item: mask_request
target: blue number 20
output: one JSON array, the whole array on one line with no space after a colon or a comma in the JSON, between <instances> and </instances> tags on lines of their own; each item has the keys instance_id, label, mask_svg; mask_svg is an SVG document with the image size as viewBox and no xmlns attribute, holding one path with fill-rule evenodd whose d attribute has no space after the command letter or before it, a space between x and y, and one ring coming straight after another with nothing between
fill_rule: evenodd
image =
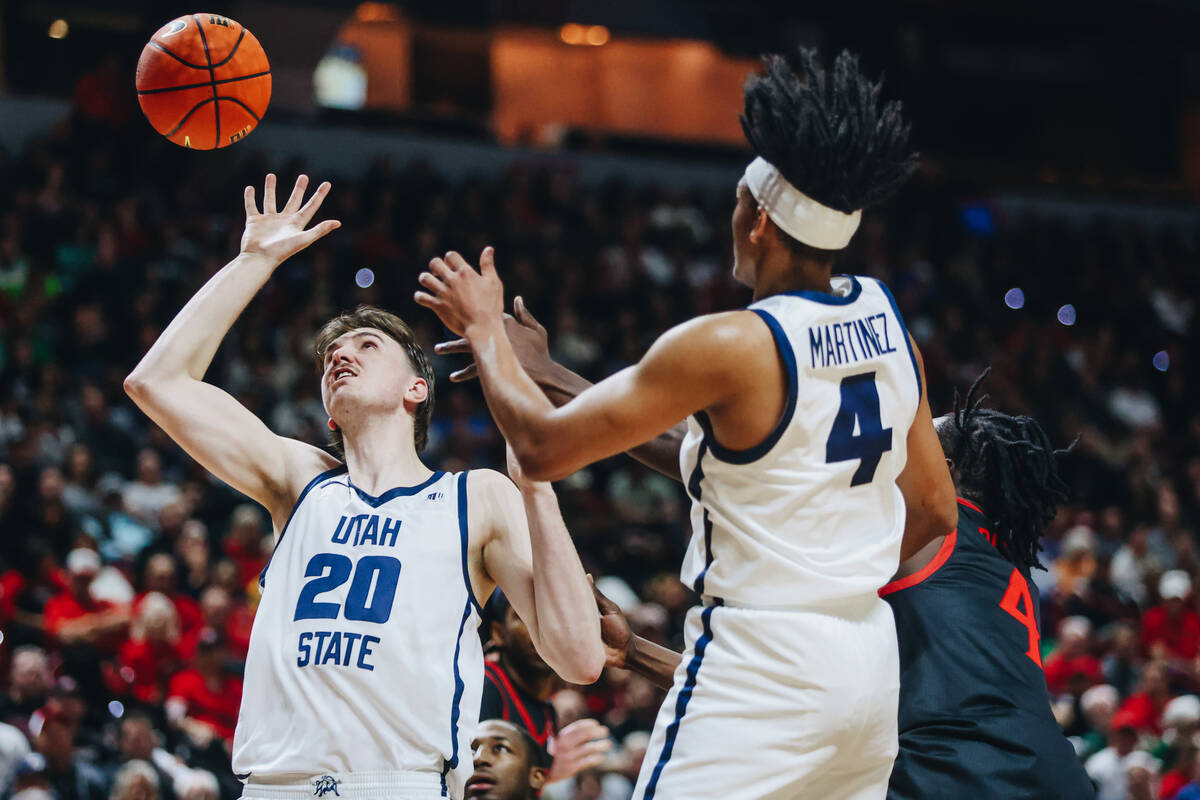
<instances>
[{"instance_id":1,"label":"blue number 20","mask_svg":"<svg viewBox=\"0 0 1200 800\"><path fill-rule=\"evenodd\" d=\"M883 453L892 450L892 428L882 428L879 398L874 371L844 378L840 384L841 404L834 421L826 446L826 462L830 463L858 459L860 463L851 480L851 487L871 483ZM855 435L855 421L859 431Z\"/></svg>"},{"instance_id":2,"label":"blue number 20","mask_svg":"<svg viewBox=\"0 0 1200 800\"><path fill-rule=\"evenodd\" d=\"M384 623L390 618L401 567L400 560L389 556L363 556L355 566L349 557L336 553L318 553L311 558L305 570L305 577L310 578L300 593L293 620L312 619L336 619L342 609L336 602L317 602L317 597L342 585L353 575L344 606L345 619L377 623Z\"/></svg>"}]
</instances>

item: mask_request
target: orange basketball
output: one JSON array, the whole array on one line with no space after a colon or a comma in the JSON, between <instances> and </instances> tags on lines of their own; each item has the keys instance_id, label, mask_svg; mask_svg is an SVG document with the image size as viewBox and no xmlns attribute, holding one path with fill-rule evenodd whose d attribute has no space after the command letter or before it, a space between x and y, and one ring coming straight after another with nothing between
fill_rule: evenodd
<instances>
[{"instance_id":1,"label":"orange basketball","mask_svg":"<svg viewBox=\"0 0 1200 800\"><path fill-rule=\"evenodd\" d=\"M175 19L158 30L144 48L137 66L136 87L141 108L155 130L176 144L193 149L208 150L227 146L244 138L258 125L269 104L272 84L269 63L264 50L255 36L234 20L216 14L197 13Z\"/></svg>"}]
</instances>

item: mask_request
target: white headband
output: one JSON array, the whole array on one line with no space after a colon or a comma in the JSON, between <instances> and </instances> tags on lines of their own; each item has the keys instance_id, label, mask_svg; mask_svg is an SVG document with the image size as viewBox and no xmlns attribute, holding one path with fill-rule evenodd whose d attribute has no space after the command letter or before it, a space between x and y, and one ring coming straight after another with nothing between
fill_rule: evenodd
<instances>
[{"instance_id":1,"label":"white headband","mask_svg":"<svg viewBox=\"0 0 1200 800\"><path fill-rule=\"evenodd\" d=\"M802 193L786 180L778 170L763 158L757 157L747 166L744 176L747 186L756 200L776 225L787 234L805 244L818 249L835 250L844 248L858 228L861 217L861 209L847 214L825 206Z\"/></svg>"}]
</instances>

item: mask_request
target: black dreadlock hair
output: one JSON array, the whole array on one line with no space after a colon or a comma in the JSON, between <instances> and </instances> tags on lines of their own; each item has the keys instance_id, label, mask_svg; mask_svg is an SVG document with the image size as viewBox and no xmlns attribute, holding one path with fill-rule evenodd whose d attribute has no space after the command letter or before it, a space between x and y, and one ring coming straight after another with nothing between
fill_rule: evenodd
<instances>
[{"instance_id":1,"label":"black dreadlock hair","mask_svg":"<svg viewBox=\"0 0 1200 800\"><path fill-rule=\"evenodd\" d=\"M950 423L939 428L938 434L960 495L977 502L989 517L999 552L1019 568L1044 568L1039 560L1040 540L1046 526L1054 517L1057 505L1067 497L1067 487L1058 473L1058 459L1073 449L1075 443L1064 449L1055 449L1040 424L1029 416L1012 416L981 407L988 395L975 399L977 389L990 371L990 367L972 384L964 401L955 390L953 414Z\"/></svg>"},{"instance_id":2,"label":"black dreadlock hair","mask_svg":"<svg viewBox=\"0 0 1200 800\"><path fill-rule=\"evenodd\" d=\"M859 72L858 56L844 50L837 56L831 75L824 71L814 48L799 48L795 70L781 54L764 55L765 74L749 76L744 87L744 112L739 116L743 132L757 154L772 164L794 187L823 205L848 213L879 203L893 195L918 167L918 154L908 149L910 125L904 120L899 100L880 105L882 81L872 82Z\"/></svg>"}]
</instances>

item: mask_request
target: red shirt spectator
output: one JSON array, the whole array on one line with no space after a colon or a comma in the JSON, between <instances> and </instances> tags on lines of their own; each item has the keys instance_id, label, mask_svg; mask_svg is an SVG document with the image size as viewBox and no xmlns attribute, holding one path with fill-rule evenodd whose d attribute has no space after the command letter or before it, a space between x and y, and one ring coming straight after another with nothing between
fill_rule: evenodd
<instances>
[{"instance_id":1,"label":"red shirt spectator","mask_svg":"<svg viewBox=\"0 0 1200 800\"><path fill-rule=\"evenodd\" d=\"M1102 669L1099 660L1089 655L1065 656L1056 652L1045 660L1044 670L1048 689L1053 694L1063 694L1072 690L1072 680L1078 676L1084 676L1086 681L1085 689L1103 682Z\"/></svg>"},{"instance_id":2,"label":"red shirt spectator","mask_svg":"<svg viewBox=\"0 0 1200 800\"><path fill-rule=\"evenodd\" d=\"M120 679L133 697L143 703L162 703L172 676L179 672L185 662L178 646L167 641L153 641L145 639L129 639L122 644L119 654L119 660L121 664Z\"/></svg>"},{"instance_id":3,"label":"red shirt spectator","mask_svg":"<svg viewBox=\"0 0 1200 800\"><path fill-rule=\"evenodd\" d=\"M247 655L253 620L253 613L244 601L234 601L226 590L218 586L209 586L201 596L200 608L205 625L183 635L181 643L181 651L185 659L191 660L196 651L196 646L206 627L214 630L223 636L232 656L244 660Z\"/></svg>"},{"instance_id":4,"label":"red shirt spectator","mask_svg":"<svg viewBox=\"0 0 1200 800\"><path fill-rule=\"evenodd\" d=\"M1173 570L1164 574L1159 582L1159 594L1163 602L1159 605L1148 609L1143 616L1141 641L1144 649L1150 656L1192 660L1200 651L1200 614L1185 606L1185 600L1191 590L1191 582L1187 573L1181 570Z\"/></svg>"},{"instance_id":5,"label":"red shirt spectator","mask_svg":"<svg viewBox=\"0 0 1200 800\"><path fill-rule=\"evenodd\" d=\"M44 624L47 635L62 641L85 641L106 652L115 653L119 647L124 629L128 623L128 611L109 601L93 598L90 593L91 584L100 566L100 559L95 551L81 548L70 551L67 558L67 566L70 579L70 588L50 599L44 609Z\"/></svg>"},{"instance_id":6,"label":"red shirt spectator","mask_svg":"<svg viewBox=\"0 0 1200 800\"><path fill-rule=\"evenodd\" d=\"M1144 667L1140 690L1129 697L1117 712L1128 718L1130 724L1140 732L1161 736L1163 731L1162 714L1171 697L1169 691L1165 667L1161 663L1153 662Z\"/></svg>"},{"instance_id":7,"label":"red shirt spectator","mask_svg":"<svg viewBox=\"0 0 1200 800\"><path fill-rule=\"evenodd\" d=\"M233 675L214 676L211 680L196 669L188 669L175 675L170 681L168 696L170 700L181 700L185 703L186 715L209 725L224 739L231 740L235 731L242 693L242 681Z\"/></svg>"},{"instance_id":8,"label":"red shirt spectator","mask_svg":"<svg viewBox=\"0 0 1200 800\"><path fill-rule=\"evenodd\" d=\"M141 604L148 593L159 592L169 599L174 605L178 618L179 633L185 634L204 626L205 622L199 605L194 599L177 591L178 579L175 558L168 553L158 553L148 558L143 575L143 591L134 598L133 611L135 615L139 614Z\"/></svg>"},{"instance_id":9,"label":"red shirt spectator","mask_svg":"<svg viewBox=\"0 0 1200 800\"><path fill-rule=\"evenodd\" d=\"M224 640L212 629L206 627L199 641L193 667L177 674L171 679L168 694L168 717L177 715L210 726L223 740L231 741L235 731L242 693L242 680L226 672L224 666L228 653Z\"/></svg>"},{"instance_id":10,"label":"red shirt spectator","mask_svg":"<svg viewBox=\"0 0 1200 800\"><path fill-rule=\"evenodd\" d=\"M1049 691L1053 694L1061 694L1071 691L1081 691L1103 681L1101 663L1087 652L1091 628L1090 622L1085 617L1075 616L1062 620L1058 627L1059 642L1055 651L1045 660L1044 671ZM1077 681L1077 676L1083 676L1081 686Z\"/></svg>"}]
</instances>

